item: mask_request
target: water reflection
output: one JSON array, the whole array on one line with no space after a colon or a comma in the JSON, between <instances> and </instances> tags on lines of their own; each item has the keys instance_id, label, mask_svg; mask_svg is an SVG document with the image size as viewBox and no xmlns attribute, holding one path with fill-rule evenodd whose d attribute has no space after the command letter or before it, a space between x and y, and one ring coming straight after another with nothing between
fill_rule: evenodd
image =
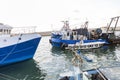
<instances>
[{"instance_id":1,"label":"water reflection","mask_svg":"<svg viewBox=\"0 0 120 80\"><path fill-rule=\"evenodd\" d=\"M0 73L11 76L18 79L19 80L44 80L44 78L46 74L42 72L43 71L39 68L37 68L36 63L33 59L32 59L22 62L14 64L7 66L1 67L0 69ZM1 77L0 80L3 80ZM5 79L8 80L10 79Z\"/></svg>"},{"instance_id":2,"label":"water reflection","mask_svg":"<svg viewBox=\"0 0 120 80\"><path fill-rule=\"evenodd\" d=\"M52 46L51 51L53 56L62 56L70 61L71 61L71 60L73 57L72 52L69 50L64 50L59 48L53 47Z\"/></svg>"},{"instance_id":3,"label":"water reflection","mask_svg":"<svg viewBox=\"0 0 120 80\"><path fill-rule=\"evenodd\" d=\"M120 53L116 50L120 47L118 44L118 46L114 45L108 45L104 46L100 48L96 49L82 50L81 49L81 54L84 56L89 57L87 58L92 59L92 62L88 62L84 60L84 64L83 62L81 69L88 69L102 67L116 66L119 65L120 58L120 54L117 53ZM62 50L58 48L53 47L51 50L52 54L52 55L57 56L63 56L68 60L69 60L70 63L71 61L74 56L73 56L71 51L67 50ZM119 62L118 60L119 58Z\"/></svg>"},{"instance_id":4,"label":"water reflection","mask_svg":"<svg viewBox=\"0 0 120 80\"><path fill-rule=\"evenodd\" d=\"M84 62L82 69L96 68L101 67L103 67L116 66L120 65L117 56L118 58L118 53L117 55L118 51L117 50L120 46L112 45L108 45L110 46L104 46L100 48L96 49L92 49L87 51L81 51L83 55L88 57L89 58L93 60L93 62L92 63ZM119 57L120 59L120 54Z\"/></svg>"}]
</instances>

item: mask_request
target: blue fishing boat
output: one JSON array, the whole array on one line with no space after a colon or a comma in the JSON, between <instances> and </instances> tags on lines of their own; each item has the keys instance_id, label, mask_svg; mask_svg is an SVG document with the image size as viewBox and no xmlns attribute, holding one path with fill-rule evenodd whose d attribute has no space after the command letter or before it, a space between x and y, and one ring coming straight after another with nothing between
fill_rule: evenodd
<instances>
[{"instance_id":1,"label":"blue fishing boat","mask_svg":"<svg viewBox=\"0 0 120 80\"><path fill-rule=\"evenodd\" d=\"M63 20L64 24L61 30L56 32L52 32L51 37L51 39L49 41L53 47L61 47L59 48L67 47L69 43L70 44L76 44L76 43L81 41L82 39L83 43L98 42L105 42L103 43L108 44L106 40L107 39L102 39L102 35L101 37L102 33L102 30L100 29L98 29L90 31L88 29L88 21L86 21L83 28L75 29L72 30L70 29L68 21L64 21Z\"/></svg>"},{"instance_id":2,"label":"blue fishing boat","mask_svg":"<svg viewBox=\"0 0 120 80\"><path fill-rule=\"evenodd\" d=\"M18 62L33 58L34 55L36 51L38 45L40 41L41 37L39 34L35 33L28 33L18 34L12 35L11 33L12 27L8 25L2 24L1 22L0 27L0 66L6 65L9 64Z\"/></svg>"}]
</instances>

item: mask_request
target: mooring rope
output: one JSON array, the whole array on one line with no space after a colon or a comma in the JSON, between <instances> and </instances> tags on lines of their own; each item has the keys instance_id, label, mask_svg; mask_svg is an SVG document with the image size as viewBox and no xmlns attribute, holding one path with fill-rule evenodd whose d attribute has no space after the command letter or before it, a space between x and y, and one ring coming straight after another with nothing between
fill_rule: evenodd
<instances>
[{"instance_id":1,"label":"mooring rope","mask_svg":"<svg viewBox=\"0 0 120 80\"><path fill-rule=\"evenodd\" d=\"M72 60L73 65L78 66L80 66L80 62L82 65L83 61L82 58L76 53L77 52L72 50L74 57Z\"/></svg>"}]
</instances>

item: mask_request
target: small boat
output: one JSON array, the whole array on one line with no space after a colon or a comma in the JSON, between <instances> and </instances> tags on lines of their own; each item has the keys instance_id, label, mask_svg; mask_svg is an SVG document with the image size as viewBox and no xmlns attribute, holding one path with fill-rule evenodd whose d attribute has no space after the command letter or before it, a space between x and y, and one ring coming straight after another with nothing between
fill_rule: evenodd
<instances>
[{"instance_id":1,"label":"small boat","mask_svg":"<svg viewBox=\"0 0 120 80\"><path fill-rule=\"evenodd\" d=\"M33 58L34 55L36 51L38 45L40 41L41 37L39 34L35 33L25 33L12 35L11 32L11 31L13 28L11 26L0 23L0 66L7 65L9 64L18 62Z\"/></svg>"},{"instance_id":2,"label":"small boat","mask_svg":"<svg viewBox=\"0 0 120 80\"><path fill-rule=\"evenodd\" d=\"M84 62L80 60L83 60L84 57L84 60L88 61L86 62L91 62L91 60L86 58L82 55L81 54L79 49L77 52L73 51L74 52L74 56L75 56L72 61L73 63L73 67L72 71L66 72L60 74L58 80L120 80L120 76L119 78L120 74L120 65L119 67L117 63L117 66L103 67L95 68L87 70L82 70L81 68L81 64Z\"/></svg>"},{"instance_id":3,"label":"small boat","mask_svg":"<svg viewBox=\"0 0 120 80\"><path fill-rule=\"evenodd\" d=\"M66 75L66 73L60 74L60 76L59 80L120 80L120 76L119 78L120 74L120 67L115 66L117 67L110 67L100 68L87 70L80 72L82 71L77 70L78 68L77 66L75 70L77 71L73 73L71 71L71 74L70 72L68 76L68 72Z\"/></svg>"},{"instance_id":4,"label":"small boat","mask_svg":"<svg viewBox=\"0 0 120 80\"><path fill-rule=\"evenodd\" d=\"M75 43L77 44L67 44L69 45L65 48L68 49L72 49L70 48L77 49L91 49L98 48L104 45L105 43L106 42L99 40L94 41L96 42L91 42L85 43L81 40L82 41Z\"/></svg>"},{"instance_id":5,"label":"small boat","mask_svg":"<svg viewBox=\"0 0 120 80\"><path fill-rule=\"evenodd\" d=\"M105 42L105 44L108 44L106 40L107 39L101 39L101 35L102 33L101 29L97 29L96 31L90 32L89 32L87 27L88 25L88 21L86 21L83 28L75 29L73 29L73 30L69 28L69 24L68 21L64 21L64 24L61 30L56 32L52 32L51 37L49 41L53 47L65 48L66 47L70 44L74 44L72 45L76 44L76 43L81 41L82 39L84 43L95 42L101 41L102 42L100 43Z\"/></svg>"}]
</instances>

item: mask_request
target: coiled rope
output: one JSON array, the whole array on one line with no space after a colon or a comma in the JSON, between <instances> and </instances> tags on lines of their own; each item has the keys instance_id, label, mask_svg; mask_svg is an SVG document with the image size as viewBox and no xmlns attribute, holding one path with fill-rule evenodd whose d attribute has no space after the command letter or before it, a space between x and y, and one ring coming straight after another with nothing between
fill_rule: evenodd
<instances>
[{"instance_id":1,"label":"coiled rope","mask_svg":"<svg viewBox=\"0 0 120 80\"><path fill-rule=\"evenodd\" d=\"M76 51L74 51L72 50L74 57L72 60L73 65L78 66L82 66L83 61L81 57L79 57L81 56L77 54Z\"/></svg>"}]
</instances>

